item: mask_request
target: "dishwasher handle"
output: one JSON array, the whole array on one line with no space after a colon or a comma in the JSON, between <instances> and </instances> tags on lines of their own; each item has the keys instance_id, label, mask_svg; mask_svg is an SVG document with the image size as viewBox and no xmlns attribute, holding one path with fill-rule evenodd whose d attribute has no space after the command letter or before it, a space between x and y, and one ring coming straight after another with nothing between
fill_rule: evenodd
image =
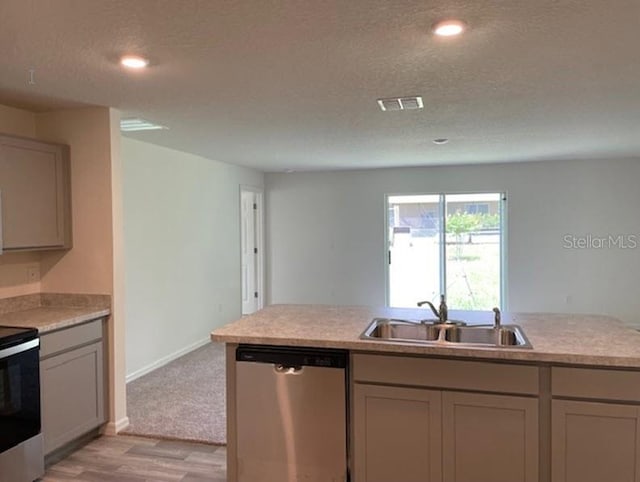
<instances>
[{"instance_id":1,"label":"dishwasher handle","mask_svg":"<svg viewBox=\"0 0 640 482\"><path fill-rule=\"evenodd\" d=\"M274 364L274 371L279 374L290 375L297 375L303 373L303 367L298 365L290 365L278 364Z\"/></svg>"}]
</instances>

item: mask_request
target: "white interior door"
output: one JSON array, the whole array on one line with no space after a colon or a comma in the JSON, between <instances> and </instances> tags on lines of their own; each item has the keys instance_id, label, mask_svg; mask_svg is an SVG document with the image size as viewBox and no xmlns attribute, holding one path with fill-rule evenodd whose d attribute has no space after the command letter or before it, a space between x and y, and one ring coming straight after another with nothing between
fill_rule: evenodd
<instances>
[{"instance_id":1,"label":"white interior door","mask_svg":"<svg viewBox=\"0 0 640 482\"><path fill-rule=\"evenodd\" d=\"M241 190L241 252L242 274L242 314L250 314L254 312L259 308L258 289L258 276L257 261L258 257L257 226L257 208L258 194L252 191Z\"/></svg>"}]
</instances>

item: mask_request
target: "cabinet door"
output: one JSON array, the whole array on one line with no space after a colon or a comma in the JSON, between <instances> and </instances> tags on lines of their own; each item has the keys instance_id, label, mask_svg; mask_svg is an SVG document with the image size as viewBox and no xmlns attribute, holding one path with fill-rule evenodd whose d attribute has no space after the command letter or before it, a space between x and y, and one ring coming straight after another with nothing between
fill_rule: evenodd
<instances>
[{"instance_id":1,"label":"cabinet door","mask_svg":"<svg viewBox=\"0 0 640 482\"><path fill-rule=\"evenodd\" d=\"M640 482L640 407L605 403L553 400L552 405L552 482Z\"/></svg>"},{"instance_id":2,"label":"cabinet door","mask_svg":"<svg viewBox=\"0 0 640 482\"><path fill-rule=\"evenodd\" d=\"M68 241L67 225L68 219L68 162L64 146L23 139L0 136L0 194L3 249L34 249L52 247L67 247Z\"/></svg>"},{"instance_id":3,"label":"cabinet door","mask_svg":"<svg viewBox=\"0 0 640 482\"><path fill-rule=\"evenodd\" d=\"M445 482L538 482L538 454L539 448L538 399L512 396L475 394L460 392L443 392L443 470Z\"/></svg>"},{"instance_id":4,"label":"cabinet door","mask_svg":"<svg viewBox=\"0 0 640 482\"><path fill-rule=\"evenodd\" d=\"M354 481L359 482L388 482L392 481L413 482L441 482L441 392L428 390L356 384L354 388Z\"/></svg>"},{"instance_id":5,"label":"cabinet door","mask_svg":"<svg viewBox=\"0 0 640 482\"><path fill-rule=\"evenodd\" d=\"M102 341L51 357L41 361L42 430L44 438L45 454L49 453L75 438L84 434L104 423L104 382Z\"/></svg>"}]
</instances>

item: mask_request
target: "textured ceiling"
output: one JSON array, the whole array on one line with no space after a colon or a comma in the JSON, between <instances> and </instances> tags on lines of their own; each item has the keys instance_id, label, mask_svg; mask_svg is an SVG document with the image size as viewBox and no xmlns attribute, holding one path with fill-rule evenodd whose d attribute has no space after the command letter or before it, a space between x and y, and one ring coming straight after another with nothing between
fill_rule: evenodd
<instances>
[{"instance_id":1,"label":"textured ceiling","mask_svg":"<svg viewBox=\"0 0 640 482\"><path fill-rule=\"evenodd\" d=\"M640 156L640 1L636 0L288 0L127 0L4 0L0 1L0 102L38 110L83 105L108 105L171 127L168 131L136 133L132 137L227 162L254 167L265 171L322 169ZM464 37L438 40L430 34L430 25L444 17L462 18L471 27ZM376 98L421 94L425 110L381 113ZM153 61L146 72L124 72L116 62L121 53L141 53ZM430 140L449 137L450 143L437 147ZM35 69L35 85L28 84L29 68Z\"/></svg>"}]
</instances>

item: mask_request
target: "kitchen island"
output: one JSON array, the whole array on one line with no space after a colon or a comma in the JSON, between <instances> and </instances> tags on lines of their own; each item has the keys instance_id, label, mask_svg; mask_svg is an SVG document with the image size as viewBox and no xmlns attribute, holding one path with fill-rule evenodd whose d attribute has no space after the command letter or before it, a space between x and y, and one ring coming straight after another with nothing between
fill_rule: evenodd
<instances>
[{"instance_id":1,"label":"kitchen island","mask_svg":"<svg viewBox=\"0 0 640 482\"><path fill-rule=\"evenodd\" d=\"M410 481L493 482L563 482L640 481L640 334L618 320L606 316L557 314L503 314L503 323L520 325L533 348L477 347L364 340L359 337L374 317L421 320L430 317L425 310L307 305L274 305L214 331L211 339L227 343L228 445L228 481L243 481L241 461L236 452L236 348L239 344L340 349L349 352L348 399L349 468L352 482ZM492 323L492 313L450 312L450 316L473 324Z\"/></svg>"}]
</instances>

